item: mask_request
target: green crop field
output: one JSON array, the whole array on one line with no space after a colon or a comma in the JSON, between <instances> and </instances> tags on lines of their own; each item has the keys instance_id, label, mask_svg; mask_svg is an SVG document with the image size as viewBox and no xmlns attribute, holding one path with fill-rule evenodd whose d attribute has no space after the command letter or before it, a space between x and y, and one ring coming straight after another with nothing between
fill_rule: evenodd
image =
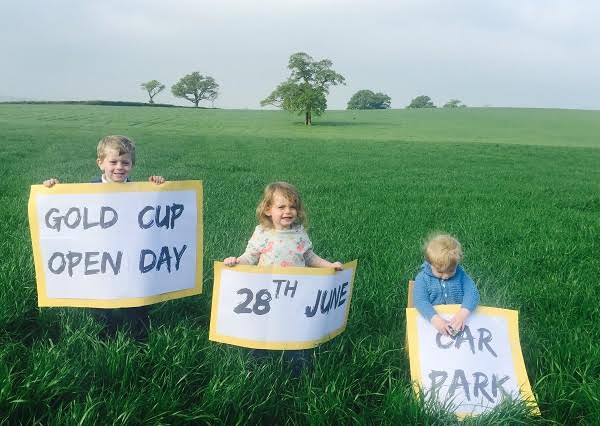
<instances>
[{"instance_id":1,"label":"green crop field","mask_svg":"<svg viewBox=\"0 0 600 426\"><path fill-rule=\"evenodd\" d=\"M419 271L422 241L431 231L442 230L455 234L465 249L464 267L479 285L483 305L518 309L521 344L530 381L542 415L528 418L522 405L506 406L466 424L595 424L600 417L600 206L600 111L489 109L359 111L330 111L306 129L299 118L280 111L238 111L68 105L0 105L0 424L375 424L448 424L453 416L414 397L404 343L406 284ZM108 340L98 339L99 326L87 311L70 308L38 308L27 213L30 186L53 176L66 183L85 182L100 174L95 162L95 143L106 134L126 134L137 140L137 164L131 176L137 181L157 173L171 180L201 179L204 183L204 294L154 305L151 312L152 329L147 343L136 343L127 333ZM275 180L289 181L299 188L309 212L309 233L318 254L331 260L359 260L348 326L343 334L316 349L313 369L294 380L280 358L258 362L241 349L208 341L213 261L242 253L255 224L254 211L264 185Z\"/></svg>"}]
</instances>

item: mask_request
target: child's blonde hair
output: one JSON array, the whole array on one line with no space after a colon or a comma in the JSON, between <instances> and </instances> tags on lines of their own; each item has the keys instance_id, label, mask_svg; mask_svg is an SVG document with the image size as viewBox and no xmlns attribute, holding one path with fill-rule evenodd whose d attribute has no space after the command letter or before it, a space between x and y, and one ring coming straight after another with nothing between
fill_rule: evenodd
<instances>
[{"instance_id":1,"label":"child's blonde hair","mask_svg":"<svg viewBox=\"0 0 600 426\"><path fill-rule=\"evenodd\" d=\"M136 164L135 163L135 144L133 140L125 136L117 135L109 135L100 140L97 146L97 159L102 160L106 157L106 153L108 149L112 149L117 151L119 155L130 154L131 156L132 165Z\"/></svg>"},{"instance_id":2,"label":"child's blonde hair","mask_svg":"<svg viewBox=\"0 0 600 426\"><path fill-rule=\"evenodd\" d=\"M262 198L256 210L256 216L260 224L261 225L266 228L273 228L272 219L266 215L266 210L272 207L274 194L278 193L294 204L297 212L296 224L305 225L307 222L307 214L305 210L298 191L294 186L286 182L273 182L265 187Z\"/></svg>"},{"instance_id":3,"label":"child's blonde hair","mask_svg":"<svg viewBox=\"0 0 600 426\"><path fill-rule=\"evenodd\" d=\"M440 233L436 233L431 235L425 243L423 249L425 260L428 262L440 272L444 273L453 271L463 258L462 248L460 242L449 234Z\"/></svg>"}]
</instances>

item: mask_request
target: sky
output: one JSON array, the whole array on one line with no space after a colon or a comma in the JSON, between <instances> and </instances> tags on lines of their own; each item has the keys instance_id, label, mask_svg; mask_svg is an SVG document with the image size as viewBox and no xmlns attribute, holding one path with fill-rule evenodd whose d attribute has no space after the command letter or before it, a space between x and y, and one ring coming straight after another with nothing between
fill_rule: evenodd
<instances>
[{"instance_id":1,"label":"sky","mask_svg":"<svg viewBox=\"0 0 600 426\"><path fill-rule=\"evenodd\" d=\"M328 109L345 109L350 96L364 88L391 96L393 108L404 108L415 96L428 95L438 107L455 98L470 106L600 109L600 3L596 0L503 0L492 1L470 0L264 0L245 1L221 0L1 0L0 5L0 100L96 100L147 101L147 94L139 85L155 78L167 88L155 97L155 102L193 106L189 101L173 97L170 89L181 77L194 71L213 77L220 86L215 108L260 109L260 102L291 74L287 66L291 53L305 52L317 60L327 58L333 62L332 68L346 78L346 85L331 87L328 99Z\"/></svg>"}]
</instances>

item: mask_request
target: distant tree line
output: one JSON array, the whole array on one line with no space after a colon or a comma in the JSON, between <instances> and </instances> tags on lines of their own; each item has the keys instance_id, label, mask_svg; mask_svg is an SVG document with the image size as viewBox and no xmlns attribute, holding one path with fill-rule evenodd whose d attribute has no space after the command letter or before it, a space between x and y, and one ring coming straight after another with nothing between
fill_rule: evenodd
<instances>
[{"instance_id":1,"label":"distant tree line","mask_svg":"<svg viewBox=\"0 0 600 426\"><path fill-rule=\"evenodd\" d=\"M442 107L447 108L463 108L468 106L464 104L461 101L457 99L451 99Z\"/></svg>"},{"instance_id":2,"label":"distant tree line","mask_svg":"<svg viewBox=\"0 0 600 426\"><path fill-rule=\"evenodd\" d=\"M291 55L288 64L290 75L287 80L279 84L272 93L260 102L261 106L272 105L304 116L305 125L310 126L312 122L312 117L321 115L327 109L327 97L330 87L338 85L345 85L345 78L340 74L332 69L332 61L328 59L316 61L306 53L299 52ZM218 96L219 86L213 77L203 75L198 72L193 72L181 78L178 82L171 86L171 92L176 97L185 99L193 103L196 108L202 100L207 100L213 102ZM355 93L348 102L347 109L352 110L390 109L391 105L391 98L386 94L364 89ZM156 80L151 80L140 85L147 92L149 99L149 104L154 104L154 97L165 89L165 85ZM425 95L421 95L414 98L407 107L411 109L422 108L436 108L430 97ZM459 99L451 99L442 107L447 108L456 108L467 107Z\"/></svg>"},{"instance_id":3,"label":"distant tree line","mask_svg":"<svg viewBox=\"0 0 600 426\"><path fill-rule=\"evenodd\" d=\"M406 108L412 109L413 108L436 108L430 97L425 95L415 97L411 102ZM467 106L457 99L452 99L443 105L443 108L463 108Z\"/></svg>"}]
</instances>

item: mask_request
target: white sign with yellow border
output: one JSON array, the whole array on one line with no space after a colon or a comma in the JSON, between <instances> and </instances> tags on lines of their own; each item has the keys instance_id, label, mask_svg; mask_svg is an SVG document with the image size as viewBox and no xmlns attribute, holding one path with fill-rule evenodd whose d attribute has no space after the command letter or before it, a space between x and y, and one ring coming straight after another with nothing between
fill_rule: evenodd
<instances>
[{"instance_id":1,"label":"white sign with yellow border","mask_svg":"<svg viewBox=\"0 0 600 426\"><path fill-rule=\"evenodd\" d=\"M429 397L455 410L456 414L462 417L479 414L494 407L506 398L526 400L536 412L537 407L528 379L521 350L518 328L518 311L480 306L470 315L463 331L455 338L442 335L413 308L407 308L407 331L411 376L417 392L421 390ZM435 310L444 318L448 319L459 310L460 305L436 305Z\"/></svg>"},{"instance_id":2,"label":"white sign with yellow border","mask_svg":"<svg viewBox=\"0 0 600 426\"><path fill-rule=\"evenodd\" d=\"M312 348L323 342L330 340L344 331L347 323L357 261L344 264L344 270L339 272L329 268L289 267L264 267L241 265L227 267L221 262L215 262L215 269L210 331L209 338L214 341L258 349L276 349L283 350Z\"/></svg>"},{"instance_id":3,"label":"white sign with yellow border","mask_svg":"<svg viewBox=\"0 0 600 426\"><path fill-rule=\"evenodd\" d=\"M32 185L29 202L29 218L36 274L39 306L58 306L111 308L140 306L201 293L202 279L202 181L178 181L156 185L152 183L58 184L51 188L40 185Z\"/></svg>"}]
</instances>

